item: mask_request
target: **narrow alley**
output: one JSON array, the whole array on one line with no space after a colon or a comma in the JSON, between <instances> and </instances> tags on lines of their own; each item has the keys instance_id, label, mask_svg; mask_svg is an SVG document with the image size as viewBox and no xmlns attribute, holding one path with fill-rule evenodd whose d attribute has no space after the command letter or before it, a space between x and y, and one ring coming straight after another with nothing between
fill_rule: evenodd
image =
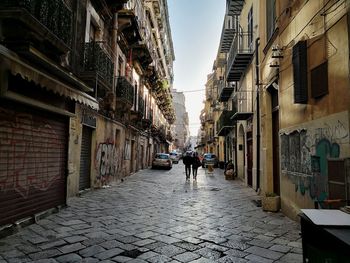
<instances>
[{"instance_id":1,"label":"narrow alley","mask_svg":"<svg viewBox=\"0 0 350 263\"><path fill-rule=\"evenodd\" d=\"M103 189L88 192L78 197L69 199L68 207L41 220L37 223L21 229L18 233L0 240L0 263L27 262L45 263L70 262L194 262L198 263L211 262L302 262L302 251L298 223L290 220L281 213L266 213L252 201L257 198L255 191L247 187L239 180L228 181L224 179L223 170L215 169L213 174L208 174L203 168L199 168L197 182L185 182L184 166L181 161L169 171L146 169L126 178L123 182Z\"/></svg>"}]
</instances>

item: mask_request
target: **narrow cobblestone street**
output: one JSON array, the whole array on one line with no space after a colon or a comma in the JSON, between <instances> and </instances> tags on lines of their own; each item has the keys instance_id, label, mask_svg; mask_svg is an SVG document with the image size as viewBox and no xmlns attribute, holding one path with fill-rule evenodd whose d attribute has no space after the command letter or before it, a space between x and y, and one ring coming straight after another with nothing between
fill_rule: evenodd
<instances>
[{"instance_id":1,"label":"narrow cobblestone street","mask_svg":"<svg viewBox=\"0 0 350 263\"><path fill-rule=\"evenodd\" d=\"M185 182L184 167L181 161L169 171L161 170L144 170L127 178L120 184L103 189L90 192L69 200L67 208L23 229L18 233L0 240L0 263L28 262L45 263L68 262L133 262L194 262L198 263L213 262L302 262L301 242L298 224L279 213L265 213L251 201L257 197L255 191L246 187L238 180L232 181L224 181L223 170L216 169L213 175L206 174L200 167L197 181Z\"/></svg>"}]
</instances>

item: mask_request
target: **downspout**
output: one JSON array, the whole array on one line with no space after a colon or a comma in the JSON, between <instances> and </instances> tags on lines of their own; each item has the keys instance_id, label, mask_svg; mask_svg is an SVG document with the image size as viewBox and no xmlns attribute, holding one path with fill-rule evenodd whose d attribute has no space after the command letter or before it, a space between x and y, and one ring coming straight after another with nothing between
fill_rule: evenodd
<instances>
[{"instance_id":1,"label":"downspout","mask_svg":"<svg viewBox=\"0 0 350 263\"><path fill-rule=\"evenodd\" d=\"M260 39L258 36L255 41L255 57L256 77L256 87L257 91L256 100L256 108L257 106L256 113L257 117L256 140L257 138L256 147L256 156L257 160L256 167L257 171L256 172L257 183L256 187L256 191L260 191L260 93L260 89L259 68L259 50L258 48L260 44Z\"/></svg>"}]
</instances>

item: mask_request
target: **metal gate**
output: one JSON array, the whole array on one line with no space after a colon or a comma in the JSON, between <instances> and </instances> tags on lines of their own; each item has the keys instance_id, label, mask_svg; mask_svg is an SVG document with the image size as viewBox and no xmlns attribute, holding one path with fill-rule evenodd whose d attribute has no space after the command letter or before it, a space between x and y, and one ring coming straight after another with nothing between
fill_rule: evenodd
<instances>
[{"instance_id":1,"label":"metal gate","mask_svg":"<svg viewBox=\"0 0 350 263\"><path fill-rule=\"evenodd\" d=\"M90 181L91 161L91 157L92 129L86 126L83 126L82 136L80 166L79 188L79 190L82 190L90 188Z\"/></svg>"},{"instance_id":2,"label":"metal gate","mask_svg":"<svg viewBox=\"0 0 350 263\"><path fill-rule=\"evenodd\" d=\"M66 203L66 176L67 156L68 134L68 120L67 118L27 107L13 102L0 101L0 196L0 225L14 222L19 219L24 218L56 206L61 205Z\"/></svg>"}]
</instances>

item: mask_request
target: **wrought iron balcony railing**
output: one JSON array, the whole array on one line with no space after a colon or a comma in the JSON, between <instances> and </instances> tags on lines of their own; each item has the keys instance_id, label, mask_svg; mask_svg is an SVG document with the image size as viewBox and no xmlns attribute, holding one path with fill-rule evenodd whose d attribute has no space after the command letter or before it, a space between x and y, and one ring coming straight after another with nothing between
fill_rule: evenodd
<instances>
[{"instance_id":1,"label":"wrought iron balcony railing","mask_svg":"<svg viewBox=\"0 0 350 263\"><path fill-rule=\"evenodd\" d=\"M224 136L233 128L234 124L235 123L231 120L231 116L236 113L236 110L224 110L221 114L217 122L217 128L216 126L217 135L220 136Z\"/></svg>"},{"instance_id":2,"label":"wrought iron balcony railing","mask_svg":"<svg viewBox=\"0 0 350 263\"><path fill-rule=\"evenodd\" d=\"M62 41L67 45L70 46L72 39L72 21L73 15L72 13L62 0L0 0L0 9L18 10L23 9L30 13L37 20L54 34L58 38Z\"/></svg>"},{"instance_id":3,"label":"wrought iron balcony railing","mask_svg":"<svg viewBox=\"0 0 350 263\"><path fill-rule=\"evenodd\" d=\"M102 42L89 42L84 44L83 69L86 72L90 71L91 72L96 72L99 76L99 78L102 78L108 87L111 87L113 82L113 73L114 65L111 58L107 53L102 47Z\"/></svg>"},{"instance_id":4,"label":"wrought iron balcony railing","mask_svg":"<svg viewBox=\"0 0 350 263\"><path fill-rule=\"evenodd\" d=\"M251 32L242 32L236 34L232 43L229 54L227 65L227 81L239 81L241 77L246 70L252 59L254 52L254 46L252 41L253 37Z\"/></svg>"},{"instance_id":5,"label":"wrought iron balcony railing","mask_svg":"<svg viewBox=\"0 0 350 263\"><path fill-rule=\"evenodd\" d=\"M131 107L133 105L134 95L134 88L132 84L123 76L121 76L117 78L116 94L117 100L123 102Z\"/></svg>"}]
</instances>

